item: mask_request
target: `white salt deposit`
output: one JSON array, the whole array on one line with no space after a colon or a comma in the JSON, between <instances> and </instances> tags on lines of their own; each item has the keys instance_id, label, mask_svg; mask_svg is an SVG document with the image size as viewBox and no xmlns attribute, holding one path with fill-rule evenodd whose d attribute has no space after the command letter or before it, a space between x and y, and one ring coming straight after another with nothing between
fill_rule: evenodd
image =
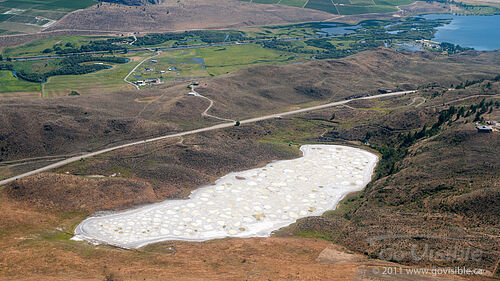
<instances>
[{"instance_id":1,"label":"white salt deposit","mask_svg":"<svg viewBox=\"0 0 500 281\"><path fill-rule=\"evenodd\" d=\"M170 200L127 211L101 216L87 218L75 230L75 240L85 240L95 243L103 243L126 248L137 248L152 243L169 240L201 241L226 237L267 237L273 231L294 222L299 218L317 215L335 207L342 197L351 192L360 190L370 181L378 156L363 150L351 147L332 145L305 145L301 147L304 155L297 159L273 162L261 168L228 174L218 180L215 184L195 190L187 200Z\"/></svg>"}]
</instances>

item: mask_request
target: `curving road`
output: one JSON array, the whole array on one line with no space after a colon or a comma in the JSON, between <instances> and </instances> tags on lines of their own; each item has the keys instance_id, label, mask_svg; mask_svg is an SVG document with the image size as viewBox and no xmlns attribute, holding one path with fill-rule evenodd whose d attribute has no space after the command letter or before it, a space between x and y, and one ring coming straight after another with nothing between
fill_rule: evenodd
<instances>
[{"instance_id":1,"label":"curving road","mask_svg":"<svg viewBox=\"0 0 500 281\"><path fill-rule=\"evenodd\" d=\"M145 62L148 60L153 58L159 55L160 55L160 51L157 51L156 54L155 54L151 56L146 58L137 64L126 76L123 80L127 83L132 85L138 89L136 90L140 90L140 87L136 84L129 81L128 80L128 79L136 70L139 67Z\"/></svg>"},{"instance_id":2,"label":"curving road","mask_svg":"<svg viewBox=\"0 0 500 281\"><path fill-rule=\"evenodd\" d=\"M208 113L209 110L213 107L214 103L215 102L211 99L200 94L194 90L194 86L192 84L191 86L191 93L196 97L198 97L203 98L209 101L210 103L209 105L201 115L207 117L209 117L223 121L236 122L236 120L229 119L215 116Z\"/></svg>"},{"instance_id":3,"label":"curving road","mask_svg":"<svg viewBox=\"0 0 500 281\"><path fill-rule=\"evenodd\" d=\"M0 181L0 186L7 184L19 179L66 165L83 159L88 158L116 150L128 147L157 141L165 139L178 137L231 127L235 126L234 122L229 123L224 123L198 129L178 133L170 134L153 138L133 142L104 149L90 153L72 157L52 164L47 166ZM290 111L253 118L240 121L240 124L246 124L271 119L280 118L284 116L288 116L331 107L345 104L355 100L364 100L399 96L415 92L414 90L411 91L402 91L371 96L348 99L316 106Z\"/></svg>"}]
</instances>

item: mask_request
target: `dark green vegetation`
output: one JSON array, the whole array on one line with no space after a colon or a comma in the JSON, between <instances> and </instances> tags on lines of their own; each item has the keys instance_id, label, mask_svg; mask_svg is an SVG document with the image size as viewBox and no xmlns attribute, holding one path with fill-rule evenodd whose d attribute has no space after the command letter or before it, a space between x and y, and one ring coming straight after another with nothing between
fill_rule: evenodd
<instances>
[{"instance_id":1,"label":"dark green vegetation","mask_svg":"<svg viewBox=\"0 0 500 281\"><path fill-rule=\"evenodd\" d=\"M443 42L439 44L441 50L448 53L449 54L454 54L462 52L469 50L471 50L471 48L461 47L461 46L445 42Z\"/></svg>"},{"instance_id":2,"label":"dark green vegetation","mask_svg":"<svg viewBox=\"0 0 500 281\"><path fill-rule=\"evenodd\" d=\"M121 57L107 56L95 56L83 55L81 56L74 56L68 57L58 60L49 60L40 62L36 61L20 62L10 62L0 63L0 70L9 70L14 72L17 77L23 80L31 82L44 82L48 77L60 75L78 75L85 74L112 67L101 62L116 63L122 64L128 61L126 59Z\"/></svg>"},{"instance_id":3,"label":"dark green vegetation","mask_svg":"<svg viewBox=\"0 0 500 281\"><path fill-rule=\"evenodd\" d=\"M73 54L93 52L111 52L111 53L116 51L127 52L127 44L133 41L131 38L109 38L111 39L90 41L90 42L86 44L82 44L78 47L74 46L73 43L69 42L65 43L66 44L58 43L54 44L52 48L43 49L42 54L55 54L59 55L66 54Z\"/></svg>"},{"instance_id":4,"label":"dark green vegetation","mask_svg":"<svg viewBox=\"0 0 500 281\"><path fill-rule=\"evenodd\" d=\"M139 37L135 45L141 46L145 46L158 45L171 41L175 41L174 46L179 46L193 44L188 42L192 40L204 43L216 43L238 41L243 39L244 32L231 30L225 31L204 31L201 30L197 31L188 31L181 33L150 34L143 37Z\"/></svg>"}]
</instances>

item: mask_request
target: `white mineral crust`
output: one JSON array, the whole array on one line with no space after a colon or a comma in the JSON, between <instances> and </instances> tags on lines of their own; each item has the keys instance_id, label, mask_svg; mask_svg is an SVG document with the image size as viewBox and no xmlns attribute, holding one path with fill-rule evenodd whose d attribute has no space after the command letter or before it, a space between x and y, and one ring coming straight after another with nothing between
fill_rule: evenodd
<instances>
[{"instance_id":1,"label":"white mineral crust","mask_svg":"<svg viewBox=\"0 0 500 281\"><path fill-rule=\"evenodd\" d=\"M138 248L151 243L169 240L202 241L227 237L265 237L270 235L272 231L288 225L303 217L319 215L328 210L334 209L339 201L348 193L360 190L370 181L378 156L364 150L345 146L331 145L305 145L300 148L304 156L293 160L276 161L260 168L229 174L217 180L215 184L194 190L188 199L178 200L169 200L135 209L102 216L89 217L76 227L74 239L113 245L125 248Z\"/></svg>"}]
</instances>

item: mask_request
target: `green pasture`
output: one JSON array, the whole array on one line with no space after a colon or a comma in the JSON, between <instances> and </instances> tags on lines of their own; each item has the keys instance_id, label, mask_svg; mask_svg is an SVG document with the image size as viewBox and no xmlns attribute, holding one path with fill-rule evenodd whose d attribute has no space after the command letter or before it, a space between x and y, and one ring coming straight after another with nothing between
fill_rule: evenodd
<instances>
[{"instance_id":1,"label":"green pasture","mask_svg":"<svg viewBox=\"0 0 500 281\"><path fill-rule=\"evenodd\" d=\"M130 80L136 81L151 78L159 78L165 81L170 81L193 77L206 77L219 75L229 73L243 67L260 64L265 64L269 63L276 64L289 62L299 58L295 55L265 48L255 44L243 44L237 45L218 47L210 47L169 51L165 51L159 56L152 59L158 62L147 61L131 75ZM152 69L154 71L146 71L146 68Z\"/></svg>"},{"instance_id":2,"label":"green pasture","mask_svg":"<svg viewBox=\"0 0 500 281\"><path fill-rule=\"evenodd\" d=\"M124 64L110 64L114 66L110 69L107 69L83 75L67 75L50 77L44 85L42 93L43 97L62 96L68 95L72 91L76 91L81 94L101 93L134 89L131 85L123 81L124 77L136 66L138 62L151 55L151 53L147 53L135 54L129 57L131 61Z\"/></svg>"},{"instance_id":3,"label":"green pasture","mask_svg":"<svg viewBox=\"0 0 500 281\"><path fill-rule=\"evenodd\" d=\"M97 0L11 0L0 1L0 34L23 33L31 33L39 31L44 28L44 25L52 23L61 18L66 14L75 10L86 8L97 3Z\"/></svg>"},{"instance_id":4,"label":"green pasture","mask_svg":"<svg viewBox=\"0 0 500 281\"><path fill-rule=\"evenodd\" d=\"M96 36L65 36L63 37L55 37L39 39L35 40L23 45L15 47L10 47L3 50L2 55L4 57L12 57L10 58L19 57L41 56L48 55L56 55L53 53L43 54L44 49L52 49L56 45L61 45L63 48L67 43L71 43L75 48L79 48L80 46L85 44L91 41L102 40L109 38L110 37Z\"/></svg>"},{"instance_id":5,"label":"green pasture","mask_svg":"<svg viewBox=\"0 0 500 281\"><path fill-rule=\"evenodd\" d=\"M40 84L38 83L29 82L21 80L15 77L11 71L0 71L0 93L19 92L40 92Z\"/></svg>"}]
</instances>

